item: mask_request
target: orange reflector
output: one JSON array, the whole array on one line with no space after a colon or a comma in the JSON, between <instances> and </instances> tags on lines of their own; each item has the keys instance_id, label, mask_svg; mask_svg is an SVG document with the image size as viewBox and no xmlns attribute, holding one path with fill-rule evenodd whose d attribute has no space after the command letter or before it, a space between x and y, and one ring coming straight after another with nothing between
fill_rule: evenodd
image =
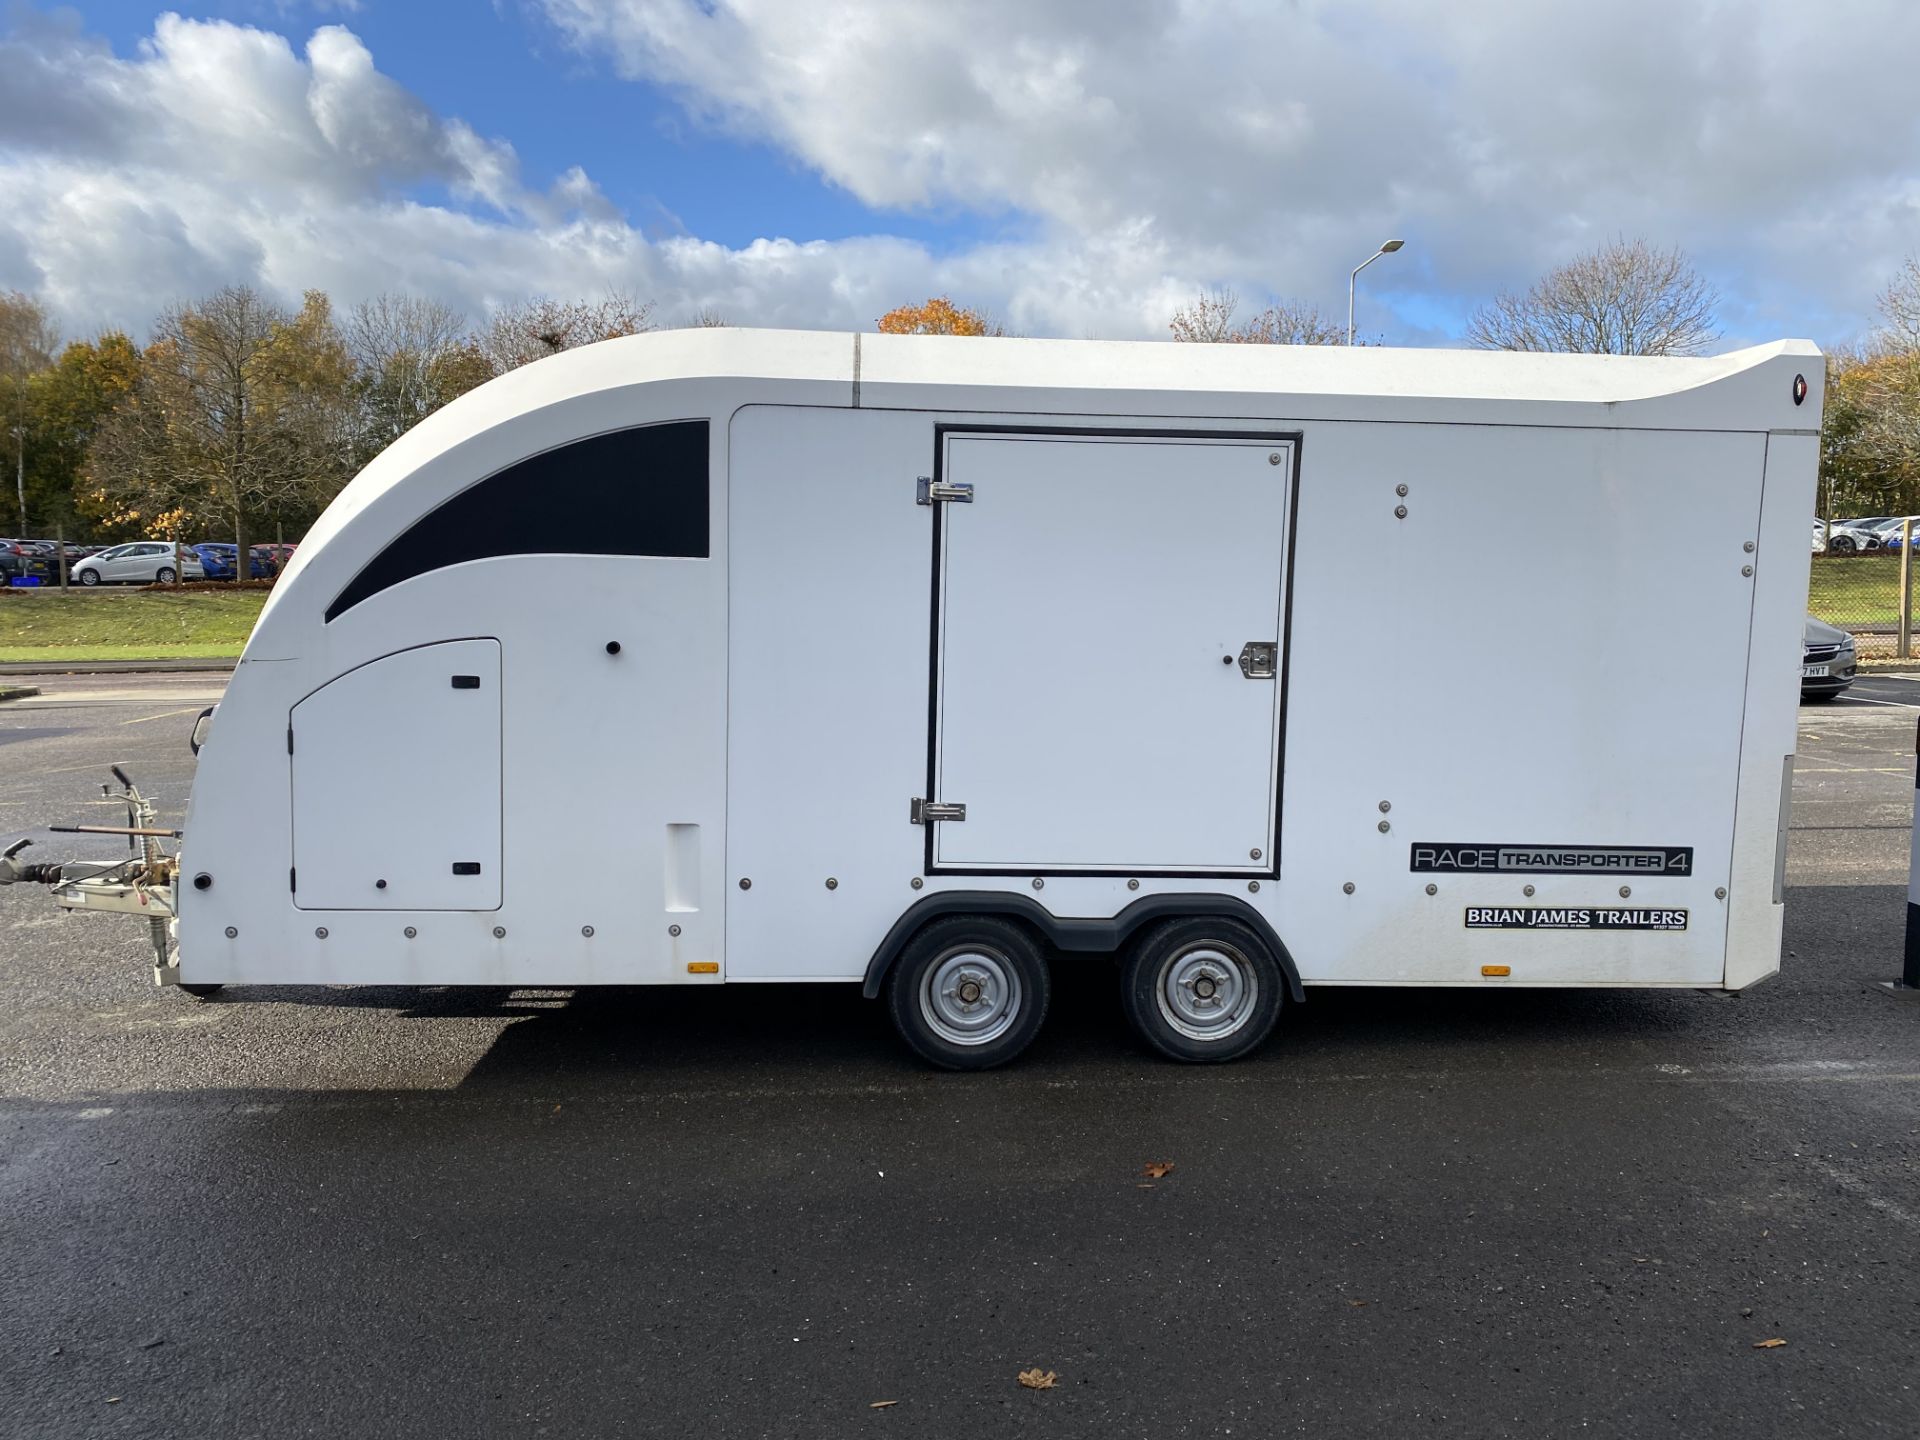
<instances>
[{"instance_id":1,"label":"orange reflector","mask_svg":"<svg viewBox=\"0 0 1920 1440\"><path fill-rule=\"evenodd\" d=\"M718 974L720 967L718 962L701 962L697 961L687 963L687 972L691 974Z\"/></svg>"},{"instance_id":2,"label":"orange reflector","mask_svg":"<svg viewBox=\"0 0 1920 1440\"><path fill-rule=\"evenodd\" d=\"M1505 977L1510 975L1510 967L1505 965L1485 965L1481 967L1482 977Z\"/></svg>"}]
</instances>

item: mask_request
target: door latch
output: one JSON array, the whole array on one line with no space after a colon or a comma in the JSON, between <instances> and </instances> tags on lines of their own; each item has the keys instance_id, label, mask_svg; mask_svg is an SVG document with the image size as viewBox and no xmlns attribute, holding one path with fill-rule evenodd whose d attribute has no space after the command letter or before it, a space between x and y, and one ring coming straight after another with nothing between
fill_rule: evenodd
<instances>
[{"instance_id":1,"label":"door latch","mask_svg":"<svg viewBox=\"0 0 1920 1440\"><path fill-rule=\"evenodd\" d=\"M1277 674L1278 642L1249 641L1243 647L1238 658L1239 667L1244 677L1249 679L1274 678Z\"/></svg>"},{"instance_id":2,"label":"door latch","mask_svg":"<svg viewBox=\"0 0 1920 1440\"><path fill-rule=\"evenodd\" d=\"M974 487L969 483L937 483L927 476L918 476L917 481L917 491L916 504L923 506L930 506L937 502L972 503Z\"/></svg>"},{"instance_id":3,"label":"door latch","mask_svg":"<svg viewBox=\"0 0 1920 1440\"><path fill-rule=\"evenodd\" d=\"M923 825L938 821L963 822L966 817L966 808L964 804L930 802L916 797L910 803L910 823Z\"/></svg>"}]
</instances>

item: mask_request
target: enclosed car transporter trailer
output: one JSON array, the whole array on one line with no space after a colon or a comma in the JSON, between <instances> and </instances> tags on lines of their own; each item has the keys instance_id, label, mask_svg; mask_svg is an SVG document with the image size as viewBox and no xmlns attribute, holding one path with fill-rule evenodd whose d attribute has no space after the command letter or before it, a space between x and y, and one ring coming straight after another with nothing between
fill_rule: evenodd
<instances>
[{"instance_id":1,"label":"enclosed car transporter trailer","mask_svg":"<svg viewBox=\"0 0 1920 1440\"><path fill-rule=\"evenodd\" d=\"M54 882L62 904L177 915L178 957L159 944L162 982L563 986L838 980L883 996L906 1041L933 1063L969 1069L1005 1062L1031 1041L1047 1009L1050 966L1115 954L1127 1012L1148 1043L1176 1059L1227 1059L1256 1047L1307 985L1747 987L1779 966L1783 848L1824 363L1800 341L1705 360L938 338L717 329L653 334L594 345L512 372L432 415L370 464L318 521L269 599L210 728L176 861L156 847L103 874L0 860L0 873Z\"/></svg>"}]
</instances>

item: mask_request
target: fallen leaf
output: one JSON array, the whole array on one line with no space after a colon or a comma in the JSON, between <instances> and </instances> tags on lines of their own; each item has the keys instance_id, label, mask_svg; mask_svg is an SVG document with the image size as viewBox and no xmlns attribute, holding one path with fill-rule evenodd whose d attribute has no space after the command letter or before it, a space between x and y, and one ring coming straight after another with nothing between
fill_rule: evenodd
<instances>
[{"instance_id":1,"label":"fallen leaf","mask_svg":"<svg viewBox=\"0 0 1920 1440\"><path fill-rule=\"evenodd\" d=\"M1155 1179L1162 1178L1171 1173L1175 1167L1172 1162L1150 1162L1143 1166L1143 1173L1149 1177Z\"/></svg>"},{"instance_id":2,"label":"fallen leaf","mask_svg":"<svg viewBox=\"0 0 1920 1440\"><path fill-rule=\"evenodd\" d=\"M1363 1307L1368 1305L1368 1301L1361 1299L1351 1299L1348 1303L1354 1307Z\"/></svg>"},{"instance_id":3,"label":"fallen leaf","mask_svg":"<svg viewBox=\"0 0 1920 1440\"><path fill-rule=\"evenodd\" d=\"M881 1401L870 1402L869 1408L874 1409L880 1409L889 1408L898 1404L898 1400L879 1400Z\"/></svg>"},{"instance_id":4,"label":"fallen leaf","mask_svg":"<svg viewBox=\"0 0 1920 1440\"><path fill-rule=\"evenodd\" d=\"M1031 1389L1046 1389L1056 1387L1057 1378L1056 1371L1043 1371L1036 1367L1018 1373L1017 1379L1022 1386Z\"/></svg>"},{"instance_id":5,"label":"fallen leaf","mask_svg":"<svg viewBox=\"0 0 1920 1440\"><path fill-rule=\"evenodd\" d=\"M1769 1349L1783 1347L1788 1343L1782 1338L1774 1337L1753 1344L1752 1348L1761 1349Z\"/></svg>"}]
</instances>

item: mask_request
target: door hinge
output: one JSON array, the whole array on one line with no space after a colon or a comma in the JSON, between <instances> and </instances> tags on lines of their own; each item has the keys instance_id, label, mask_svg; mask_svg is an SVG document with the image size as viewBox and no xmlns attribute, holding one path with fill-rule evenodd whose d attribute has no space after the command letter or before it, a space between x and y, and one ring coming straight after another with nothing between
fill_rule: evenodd
<instances>
[{"instance_id":1,"label":"door hinge","mask_svg":"<svg viewBox=\"0 0 1920 1440\"><path fill-rule=\"evenodd\" d=\"M938 821L963 822L966 817L966 808L964 804L930 802L917 797L910 801L910 821L915 824L926 824Z\"/></svg>"},{"instance_id":2,"label":"door hinge","mask_svg":"<svg viewBox=\"0 0 1920 1440\"><path fill-rule=\"evenodd\" d=\"M1238 656L1239 668L1245 678L1274 678L1277 674L1278 642L1247 642Z\"/></svg>"},{"instance_id":3,"label":"door hinge","mask_svg":"<svg viewBox=\"0 0 1920 1440\"><path fill-rule=\"evenodd\" d=\"M918 476L917 481L917 505L929 506L937 502L972 503L974 487L968 483L935 483L929 476Z\"/></svg>"}]
</instances>

